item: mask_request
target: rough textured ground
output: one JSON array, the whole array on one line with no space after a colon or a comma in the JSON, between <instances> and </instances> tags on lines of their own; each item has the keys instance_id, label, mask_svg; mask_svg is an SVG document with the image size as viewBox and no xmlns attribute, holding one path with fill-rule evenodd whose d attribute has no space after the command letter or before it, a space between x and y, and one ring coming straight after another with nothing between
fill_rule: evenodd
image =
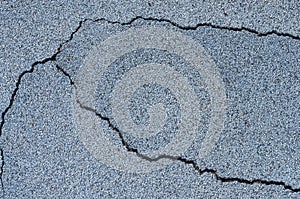
<instances>
[{"instance_id":1,"label":"rough textured ground","mask_svg":"<svg viewBox=\"0 0 300 199\"><path fill-rule=\"evenodd\" d=\"M300 198L300 134L299 111L300 91L299 73L300 57L300 7L299 2L282 3L277 1L237 2L165 2L144 1L132 3L112 1L108 3L84 2L80 3L56 2L47 3L35 2L12 2L0 1L0 44L1 48L0 63L0 99L1 121L0 125L1 145L1 196L8 198L88 198L92 197L135 198L147 197L156 198L170 197L175 198ZM203 82L203 76L199 76L185 60L173 54L155 49L143 49L132 52L120 57L111 64L105 77L99 77L97 84L97 100L94 109L82 103L81 108L96 119L110 141L122 151L155 164L160 161L171 161L168 166L150 173L130 173L118 170L98 160L82 141L77 129L73 114L74 94L79 83L76 77L91 49L114 34L133 28L148 28L157 27L178 32L188 36L205 49L215 63L223 82L226 95L226 115L223 129L214 149L204 158L199 158L198 152L209 124L211 111L209 97L205 83L200 86L192 82ZM139 88L131 98L130 109L131 119L137 124L148 124L152 106L158 103L163 104L168 116L162 131L149 139L138 138L123 130L112 117L111 100L113 85L131 68L154 60L158 63L170 63L174 68L190 78L190 83L201 103L201 124L196 137L189 148L179 156L172 154L164 154L155 159L151 157L151 150L158 150L175 138L182 113L179 101L171 91L157 84L150 84ZM154 114L160 111L161 107L154 110Z\"/></svg>"}]
</instances>

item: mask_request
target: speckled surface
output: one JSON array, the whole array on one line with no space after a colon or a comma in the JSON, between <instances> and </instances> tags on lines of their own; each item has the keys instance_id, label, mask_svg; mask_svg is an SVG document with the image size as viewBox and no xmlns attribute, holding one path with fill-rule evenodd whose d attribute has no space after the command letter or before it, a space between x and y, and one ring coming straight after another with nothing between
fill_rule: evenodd
<instances>
[{"instance_id":1,"label":"speckled surface","mask_svg":"<svg viewBox=\"0 0 300 199\"><path fill-rule=\"evenodd\" d=\"M299 2L282 3L271 1L258 2L251 4L244 2L224 3L165 2L108 3L84 2L79 4L60 2L43 3L11 2L2 1L0 5L1 37L0 73L1 143L1 196L7 198L200 198L300 198L300 131L299 114L300 88L299 75L300 53ZM99 158L93 150L103 150L101 146L89 147L83 139L74 117L74 107L77 90L80 94L79 71L83 69L91 50L112 36L128 30L153 27L169 30L192 39L195 44L201 46L218 71L214 76L220 76L226 96L226 106L224 126L212 150L204 157L200 157L199 153L211 122L213 100L204 74L200 74L188 60L167 51L153 48L134 50L112 61L108 68L96 84L95 108L81 104L83 111L89 112L88 117L93 117L98 127L87 127L92 130L100 127L109 141L129 158L119 160L121 165L130 163L130 158L136 156L137 161L151 161L150 166L168 163L160 169L149 172L130 173L118 169ZM197 99L193 106L200 107L195 139L189 140L190 145L183 153L177 154L178 148L174 148L175 153L163 154L164 148L178 135L185 108L172 90L154 82L138 88L130 98L128 107L130 118L137 126L150 125L149 129L163 128L158 132L153 132L149 138L136 137L141 132L127 133L113 116L112 98L115 87L123 78L138 66L147 63L166 64L186 78ZM151 151L161 151L162 155L156 160L151 158ZM86 96L79 99L83 104ZM156 117L150 120L153 113Z\"/></svg>"}]
</instances>

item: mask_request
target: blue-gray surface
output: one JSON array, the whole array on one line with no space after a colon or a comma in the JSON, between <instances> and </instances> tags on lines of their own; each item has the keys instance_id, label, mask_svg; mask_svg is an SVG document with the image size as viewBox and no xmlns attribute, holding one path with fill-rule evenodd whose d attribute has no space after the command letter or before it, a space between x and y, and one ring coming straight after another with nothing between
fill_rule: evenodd
<instances>
[{"instance_id":1,"label":"blue-gray surface","mask_svg":"<svg viewBox=\"0 0 300 199\"><path fill-rule=\"evenodd\" d=\"M217 1L213 3L180 1L160 2L155 1L98 3L94 2L71 3L65 2L12 2L0 1L0 63L1 150L1 196L8 198L155 198L197 198L300 198L300 103L300 5L298 1L286 3L276 1L238 2ZM179 32L190 37L204 48L214 61L220 73L226 93L226 117L223 129L214 149L204 158L199 158L198 152L209 122L210 108L200 114L203 122L194 141L181 158L166 155L165 159L177 159L164 168L148 173L132 173L116 170L96 159L82 142L73 119L74 92L77 88L76 75L84 65L84 60L92 48L118 32L137 27L144 28L157 27ZM150 150L157 150L174 138L181 111L177 100L170 91L157 84L149 84L137 90L131 99L131 119L138 124L147 123L149 118L146 108L155 103L164 103L168 119L163 131L149 139L138 139L115 127L115 121L111 119L110 96L113 89L110 84L115 83L116 78L128 70L118 71L117 68L130 68L154 59L158 63L169 63L175 67L187 69L186 75L193 74L187 63L172 54L154 49L142 49L127 54L115 61L108 70L106 79L99 77L97 90L98 94L96 110L102 126L111 142L121 150L138 155ZM203 84L197 95L204 107L209 107L210 102ZM196 81L198 77L192 75L191 79Z\"/></svg>"}]
</instances>

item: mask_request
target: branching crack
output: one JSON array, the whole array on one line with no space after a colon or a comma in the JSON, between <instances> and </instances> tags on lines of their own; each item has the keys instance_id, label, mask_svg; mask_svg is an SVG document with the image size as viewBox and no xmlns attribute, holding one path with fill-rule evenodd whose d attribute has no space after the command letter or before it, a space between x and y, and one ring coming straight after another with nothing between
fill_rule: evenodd
<instances>
[{"instance_id":1,"label":"branching crack","mask_svg":"<svg viewBox=\"0 0 300 199\"><path fill-rule=\"evenodd\" d=\"M56 61L57 56L61 53L61 50L64 45L72 40L74 36L79 30L82 26L82 24L87 20L84 20L79 22L79 26L72 32L70 36L67 40L60 44L55 54L54 54L50 57L44 59L40 61L37 61L32 64L30 69L28 70L23 71L19 76L16 83L15 88L12 93L9 104L2 113L1 118L2 119L0 125L0 137L2 134L3 127L5 123L5 117L8 112L12 107L16 96L19 89L19 87L24 76L27 74L33 73L34 70L37 65L42 65L47 63L48 62L52 61Z\"/></svg>"},{"instance_id":2,"label":"branching crack","mask_svg":"<svg viewBox=\"0 0 300 199\"><path fill-rule=\"evenodd\" d=\"M44 64L50 61L56 61L57 56L61 53L62 47L73 39L74 35L79 31L83 24L87 21L99 22L100 21L105 21L112 24L129 25L140 19L147 21L167 22L176 27L183 30L195 30L201 27L209 27L223 30L240 31L245 31L256 34L258 36L266 36L274 34L280 36L289 37L293 39L300 40L300 37L293 35L289 33L281 33L274 30L266 32L258 32L257 30L244 27L239 28L223 26L215 25L211 23L199 23L194 26L183 26L179 24L168 19L161 18L149 17L136 16L127 22L112 21L105 18L93 19L95 20L89 19L85 19L79 22L78 27L72 32L70 36L67 40L60 44L55 54L50 57L44 59L40 61L37 61L32 64L30 69L22 72L19 76L12 94L10 100L9 104L2 113L1 117L0 130L0 137L2 134L2 129L5 122L5 117L7 113L12 106L16 95L19 89L19 86L25 74L30 73L34 71L35 66Z\"/></svg>"},{"instance_id":3,"label":"branching crack","mask_svg":"<svg viewBox=\"0 0 300 199\"><path fill-rule=\"evenodd\" d=\"M300 37L289 33L284 33L274 30L266 32L260 32L254 29L243 27L238 28L236 27L229 27L225 26L215 25L211 23L199 23L193 26L184 26L172 21L169 19L162 18L148 17L137 16L126 22L112 21L108 19L104 18L94 19L85 19L79 22L79 24L75 30L71 33L68 39L61 43L54 54L50 57L48 57L40 61L37 61L32 64L29 70L26 70L21 73L18 78L14 89L10 98L8 106L4 110L1 115L0 132L0 137L1 137L6 116L9 111L12 107L20 85L23 78L26 74L33 73L37 65L45 64L52 61L55 62L57 57L62 51L62 47L73 39L75 34L78 32L85 22L89 21L93 22L97 22L104 21L111 24L117 24L125 26L129 26L133 23L138 20L164 22L168 23L180 29L185 30L196 30L200 27L208 27L222 30L237 31L241 32L242 31L249 32L255 34L260 37L272 35L287 37L292 38L290 39L300 40ZM97 113L97 116L106 121L107 121L111 128L115 128L114 130L118 132L123 144L128 151L136 153L140 157L145 159L149 161L156 161L163 158L180 161L187 164L191 164L200 174L205 173L210 173L214 174L217 179L223 182L238 182L242 183L251 184L258 183L268 185L280 185L287 189L299 193L300 189L293 189L291 186L287 185L283 182L270 181L258 180L245 180L237 178L223 178L219 176L215 170L208 169L200 170L196 163L193 161L189 160L179 157L175 157L167 155L162 155L158 157L153 159L143 155L138 152L137 149L131 148L125 141L120 131L111 124L109 118L104 117ZM0 174L1 185L3 189L3 178L4 156L4 152L1 148L2 163L0 169L1 173ZM57 66L58 71L59 70L71 80L70 76L61 68ZM74 82L72 80L70 83L75 86Z\"/></svg>"},{"instance_id":4,"label":"branching crack","mask_svg":"<svg viewBox=\"0 0 300 199\"><path fill-rule=\"evenodd\" d=\"M56 61L57 56L61 53L61 50L64 45L72 40L74 36L79 30L82 26L82 24L87 20L82 20L84 21L80 21L78 27L72 32L70 36L67 40L60 44L55 54L54 54L50 57L43 59L44 60L34 62L31 66L29 70L26 70L21 73L18 78L16 83L15 88L13 91L8 105L4 110L1 115L0 132L0 138L2 135L3 127L5 123L5 118L7 114L12 107L16 96L19 89L19 87L24 76L27 74L33 73L34 70L37 65L42 65L48 63L46 62ZM4 193L3 176L3 170L5 162L4 159L4 152L2 147L1 150L1 158L2 156L1 171L0 175L1 185Z\"/></svg>"}]
</instances>

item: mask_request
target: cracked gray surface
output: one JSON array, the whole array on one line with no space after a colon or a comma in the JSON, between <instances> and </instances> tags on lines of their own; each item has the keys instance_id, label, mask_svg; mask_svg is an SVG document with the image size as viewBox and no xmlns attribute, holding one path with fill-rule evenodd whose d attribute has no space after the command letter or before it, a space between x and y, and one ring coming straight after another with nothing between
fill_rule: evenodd
<instances>
[{"instance_id":1,"label":"cracked gray surface","mask_svg":"<svg viewBox=\"0 0 300 199\"><path fill-rule=\"evenodd\" d=\"M272 185L268 186L256 184L251 186L238 183L222 183L214 179L212 175L208 174L199 175L192 166L178 162L165 169L148 174L137 175L116 171L100 163L87 151L74 132L74 128L70 118L70 101L72 90L69 80L56 69L55 64L50 63L39 67L33 74L24 77L24 83L20 85L20 92L15 106L11 111L5 130L4 138L7 144L5 148L6 154L6 163L4 179L6 198L48 197L67 198L98 197L112 197L116 198L123 197L195 197L199 196L208 197L267 197L296 198L299 194L284 190L279 186ZM45 108L53 110L45 112Z\"/></svg>"},{"instance_id":2,"label":"cracked gray surface","mask_svg":"<svg viewBox=\"0 0 300 199\"><path fill-rule=\"evenodd\" d=\"M62 4L55 3L41 6L37 3L27 8L22 5L1 2L1 24L1 47L4 52L1 56L1 108L2 112L1 141L5 162L2 174L6 198L55 196L60 197L81 197L86 196L119 197L123 196L182 197L279 197L284 198L299 197L299 149L299 70L299 7L297 2L282 5L278 2L262 2L252 6L245 3L237 4L218 4L212 9L211 5L204 3L200 6L184 3L186 2L159 4L152 2L123 6L113 3L99 6ZM268 186L258 183L250 183L234 180L227 183L215 179L211 172L199 175L191 165L183 161L178 161L163 170L149 174L137 175L123 173L111 169L97 162L79 141L71 121L70 108L70 96L73 88L66 75L56 68L57 63L72 79L86 54L91 47L117 31L127 29L128 25L137 26L163 26L188 34L201 43L213 57L220 70L225 83L229 106L225 128L214 152L205 160L197 160L195 152L197 145L191 147L184 156L187 160L195 160L201 169L207 167L217 171L219 176L226 178L234 178L248 180L258 179L274 183ZM76 34L71 34L78 26L78 21L84 18L106 19L96 22L86 21ZM58 51L55 50L67 39L72 39ZM287 189L273 182L282 182L292 188ZM24 73L30 66L36 70ZM37 60L44 60L40 65ZM271 34L258 36L267 32Z\"/></svg>"},{"instance_id":3,"label":"cracked gray surface","mask_svg":"<svg viewBox=\"0 0 300 199\"><path fill-rule=\"evenodd\" d=\"M204 2L193 2L179 1L175 2L145 1L136 1L131 4L129 0L122 3L117 3L118 1L101 2L93 1L72 2L58 1L45 2L37 1L18 1L14 2L0 1L1 35L0 39L2 55L0 57L1 73L0 84L2 89L1 94L0 107L2 111L8 104L9 99L19 74L37 60L41 60L52 55L58 47L68 36L74 29L80 20L87 18L104 18L114 21L126 22L137 16L162 18L171 20L183 26L193 26L199 23L209 23L225 27L234 27L238 28L243 27L250 28L259 32L268 32L274 30L300 37L300 28L299 1L292 1L285 3L278 1L260 1L249 3L242 1L237 2L215 1L214 3Z\"/></svg>"}]
</instances>

